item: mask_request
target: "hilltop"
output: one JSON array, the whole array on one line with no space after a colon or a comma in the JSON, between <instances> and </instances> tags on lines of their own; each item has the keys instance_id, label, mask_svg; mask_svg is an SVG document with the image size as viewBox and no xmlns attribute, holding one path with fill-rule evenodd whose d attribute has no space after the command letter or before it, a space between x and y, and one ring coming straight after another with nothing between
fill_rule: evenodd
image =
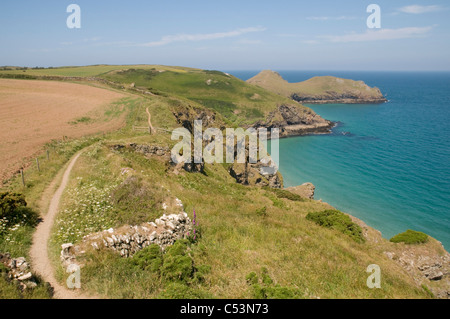
<instances>
[{"instance_id":1,"label":"hilltop","mask_svg":"<svg viewBox=\"0 0 450 319\"><path fill-rule=\"evenodd\" d=\"M362 81L357 81L329 76L314 77L306 81L297 83L290 83L284 79L279 73L268 70L264 70L254 77L246 81L280 95L290 98L301 103L310 104L323 104L332 103L355 104L370 104L383 103L387 101L378 88L371 88Z\"/></svg>"}]
</instances>

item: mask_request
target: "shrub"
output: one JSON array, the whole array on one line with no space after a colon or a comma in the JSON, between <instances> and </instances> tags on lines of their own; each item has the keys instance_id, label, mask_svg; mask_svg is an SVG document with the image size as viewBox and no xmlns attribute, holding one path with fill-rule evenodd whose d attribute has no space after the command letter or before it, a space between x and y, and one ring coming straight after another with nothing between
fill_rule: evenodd
<instances>
[{"instance_id":1,"label":"shrub","mask_svg":"<svg viewBox=\"0 0 450 319\"><path fill-rule=\"evenodd\" d=\"M270 191L274 193L278 198L282 198L287 199L293 201L298 201L300 202L305 200L299 195L293 193L289 191L282 189L278 189L266 187L265 189Z\"/></svg>"},{"instance_id":2,"label":"shrub","mask_svg":"<svg viewBox=\"0 0 450 319\"><path fill-rule=\"evenodd\" d=\"M252 272L246 276L247 284L251 287L252 291L253 298L258 299L296 299L302 297L303 295L300 290L296 288L284 287L274 283L271 277L270 277L266 268L261 268L261 281L255 272Z\"/></svg>"},{"instance_id":3,"label":"shrub","mask_svg":"<svg viewBox=\"0 0 450 319\"><path fill-rule=\"evenodd\" d=\"M147 270L153 272L159 272L163 262L162 252L159 246L154 244L149 246L135 254L132 259L133 264L143 270Z\"/></svg>"},{"instance_id":4,"label":"shrub","mask_svg":"<svg viewBox=\"0 0 450 319\"><path fill-rule=\"evenodd\" d=\"M349 216L339 211L335 210L326 210L326 211L310 213L306 216L306 219L312 221L321 226L328 228L334 229L343 233L349 236L354 240L359 243L366 241L363 236L361 227L353 222Z\"/></svg>"},{"instance_id":5,"label":"shrub","mask_svg":"<svg viewBox=\"0 0 450 319\"><path fill-rule=\"evenodd\" d=\"M428 235L422 232L415 231L411 230L408 230L395 236L390 239L391 242L398 243L402 242L406 244L417 244L426 243L429 239Z\"/></svg>"},{"instance_id":6,"label":"shrub","mask_svg":"<svg viewBox=\"0 0 450 319\"><path fill-rule=\"evenodd\" d=\"M14 193L6 192L4 193L0 193L0 219L6 227L19 224L26 226L36 226L39 221L39 214L30 208L26 207L27 204L23 195L19 193Z\"/></svg>"},{"instance_id":7,"label":"shrub","mask_svg":"<svg viewBox=\"0 0 450 319\"><path fill-rule=\"evenodd\" d=\"M261 208L256 210L256 215L264 217L267 217L268 213L267 215L267 207L265 206Z\"/></svg>"},{"instance_id":8,"label":"shrub","mask_svg":"<svg viewBox=\"0 0 450 319\"><path fill-rule=\"evenodd\" d=\"M194 272L194 268L193 261L191 257L186 255L187 249L187 241L183 240L175 242L175 244L168 249L166 254L164 257L163 264L161 268L161 274L165 280L174 281L186 281L193 277Z\"/></svg>"}]
</instances>

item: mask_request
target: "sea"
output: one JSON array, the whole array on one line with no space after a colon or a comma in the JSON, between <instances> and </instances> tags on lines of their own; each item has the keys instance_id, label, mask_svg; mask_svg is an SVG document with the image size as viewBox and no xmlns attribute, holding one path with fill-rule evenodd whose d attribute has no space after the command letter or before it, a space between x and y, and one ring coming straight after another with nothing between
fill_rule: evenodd
<instances>
[{"instance_id":1,"label":"sea","mask_svg":"<svg viewBox=\"0 0 450 319\"><path fill-rule=\"evenodd\" d=\"M324 118L338 123L331 134L284 138L279 141L280 152L279 169L283 176L286 187L312 182L316 187L315 199L321 199L340 210L359 218L369 225L381 231L384 238L389 238L408 229L425 232L440 241L450 251L450 72L380 72L332 71L278 71L288 82L300 82L315 76L327 75L363 81L368 85L378 87L389 101L383 104L369 105L349 105L341 104L307 105ZM225 71L245 81L260 71Z\"/></svg>"}]
</instances>

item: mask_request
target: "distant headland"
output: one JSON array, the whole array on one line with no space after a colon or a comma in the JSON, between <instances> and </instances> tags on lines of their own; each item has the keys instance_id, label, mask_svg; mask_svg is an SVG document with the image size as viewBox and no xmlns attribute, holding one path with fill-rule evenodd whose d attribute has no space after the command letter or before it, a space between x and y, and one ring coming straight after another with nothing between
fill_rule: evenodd
<instances>
[{"instance_id":1,"label":"distant headland","mask_svg":"<svg viewBox=\"0 0 450 319\"><path fill-rule=\"evenodd\" d=\"M375 104L388 102L378 88L374 87L370 87L362 81L357 81L329 76L314 77L306 81L295 83L290 83L284 79L279 73L269 70L264 70L246 82L256 85L283 96L285 96L303 104L328 104L332 103L347 104Z\"/></svg>"}]
</instances>

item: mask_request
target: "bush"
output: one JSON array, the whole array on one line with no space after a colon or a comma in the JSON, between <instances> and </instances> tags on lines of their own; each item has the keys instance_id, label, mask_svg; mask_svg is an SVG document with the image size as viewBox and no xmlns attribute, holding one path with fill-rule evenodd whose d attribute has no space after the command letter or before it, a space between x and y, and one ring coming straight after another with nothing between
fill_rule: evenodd
<instances>
[{"instance_id":1,"label":"bush","mask_svg":"<svg viewBox=\"0 0 450 319\"><path fill-rule=\"evenodd\" d=\"M256 210L256 215L263 217L267 217L268 213L267 212L267 207L265 206L261 208Z\"/></svg>"},{"instance_id":2,"label":"bush","mask_svg":"<svg viewBox=\"0 0 450 319\"><path fill-rule=\"evenodd\" d=\"M321 226L328 228L334 229L343 233L349 236L354 240L359 243L366 242L362 234L362 230L360 226L354 223L349 216L339 211L335 210L326 210L326 211L310 213L306 216L306 219L312 221Z\"/></svg>"},{"instance_id":3,"label":"bush","mask_svg":"<svg viewBox=\"0 0 450 319\"><path fill-rule=\"evenodd\" d=\"M143 270L147 270L153 272L159 272L161 265L162 267L163 259L162 252L159 246L155 244L153 244L145 248L134 255L132 259L133 264Z\"/></svg>"},{"instance_id":4,"label":"bush","mask_svg":"<svg viewBox=\"0 0 450 319\"><path fill-rule=\"evenodd\" d=\"M271 277L270 277L266 268L261 268L261 281L255 272L252 272L246 276L247 284L252 288L252 294L253 298L258 299L297 299L302 297L303 295L300 290L296 288L284 287L274 283Z\"/></svg>"},{"instance_id":5,"label":"bush","mask_svg":"<svg viewBox=\"0 0 450 319\"><path fill-rule=\"evenodd\" d=\"M191 257L186 255L187 249L187 241L183 240L179 241L175 242L175 244L168 249L166 255L164 256L164 260L163 264L161 268L161 274L165 280L174 281L186 281L193 277L194 272L194 268L193 261Z\"/></svg>"},{"instance_id":6,"label":"bush","mask_svg":"<svg viewBox=\"0 0 450 319\"><path fill-rule=\"evenodd\" d=\"M418 244L425 243L428 241L429 237L428 235L422 232L415 231L411 230L408 230L395 236L390 239L391 242L397 243L414 244Z\"/></svg>"},{"instance_id":7,"label":"bush","mask_svg":"<svg viewBox=\"0 0 450 319\"><path fill-rule=\"evenodd\" d=\"M26 208L27 204L23 195L19 193L14 193L7 192L3 193L0 193L0 220L3 220L3 224L7 227L14 225L20 224L26 226L36 226L39 221L39 217L38 213L31 209L27 207Z\"/></svg>"},{"instance_id":8,"label":"bush","mask_svg":"<svg viewBox=\"0 0 450 319\"><path fill-rule=\"evenodd\" d=\"M278 189L266 187L265 189L270 191L274 193L277 197L278 198L282 198L287 199L293 201L299 201L297 202L305 201L301 196L293 193L289 191L282 189Z\"/></svg>"}]
</instances>

